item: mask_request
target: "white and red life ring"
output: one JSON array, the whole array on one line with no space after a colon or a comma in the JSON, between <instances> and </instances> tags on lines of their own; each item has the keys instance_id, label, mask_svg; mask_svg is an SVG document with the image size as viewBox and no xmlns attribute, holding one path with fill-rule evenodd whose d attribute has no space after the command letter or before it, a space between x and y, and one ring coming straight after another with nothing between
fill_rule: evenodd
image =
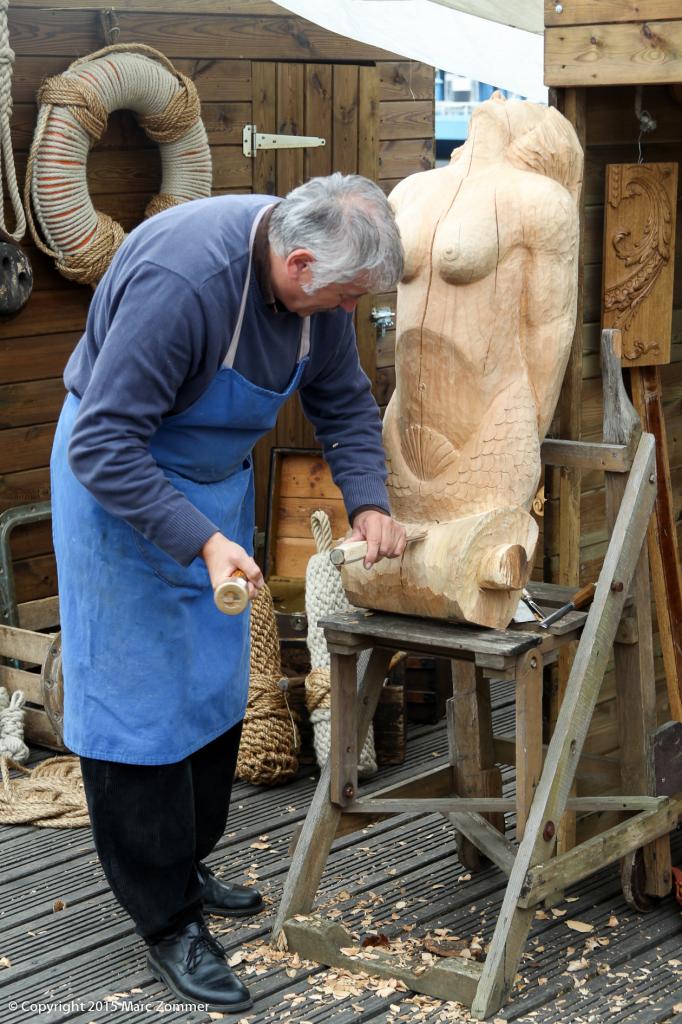
<instances>
[{"instance_id":1,"label":"white and red life ring","mask_svg":"<svg viewBox=\"0 0 682 1024\"><path fill-rule=\"evenodd\" d=\"M27 169L25 201L31 231L38 247L55 259L58 270L67 278L94 286L105 271L126 234L120 224L106 214L96 210L89 195L87 181L87 154L106 130L108 115L116 109L131 109L148 136L159 144L162 164L161 191L152 198L145 211L145 217L176 204L210 195L212 175L210 151L195 87L191 80L176 70L162 53L140 44L116 44L73 62L64 73L46 80L38 94L40 109Z\"/></svg>"}]
</instances>

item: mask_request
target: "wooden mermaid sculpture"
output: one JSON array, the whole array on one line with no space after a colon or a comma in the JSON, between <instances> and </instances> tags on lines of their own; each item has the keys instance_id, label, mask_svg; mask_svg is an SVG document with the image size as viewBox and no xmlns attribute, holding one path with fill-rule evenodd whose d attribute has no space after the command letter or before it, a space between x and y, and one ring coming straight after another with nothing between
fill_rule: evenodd
<instances>
[{"instance_id":1,"label":"wooden mermaid sculpture","mask_svg":"<svg viewBox=\"0 0 682 1024\"><path fill-rule=\"evenodd\" d=\"M409 176L390 195L404 242L407 261L397 300L396 388L385 414L384 433L392 514L415 533L427 530L427 538L408 546L403 556L364 570L360 561L343 568L343 580L349 600L360 606L470 622L501 628L509 623L531 570L539 530L529 511L540 480L540 445L553 418L575 326L578 261L578 201L584 157L572 126L557 110L522 101L507 101L497 93L473 112L468 141L453 153L449 166Z\"/></svg>"}]
</instances>

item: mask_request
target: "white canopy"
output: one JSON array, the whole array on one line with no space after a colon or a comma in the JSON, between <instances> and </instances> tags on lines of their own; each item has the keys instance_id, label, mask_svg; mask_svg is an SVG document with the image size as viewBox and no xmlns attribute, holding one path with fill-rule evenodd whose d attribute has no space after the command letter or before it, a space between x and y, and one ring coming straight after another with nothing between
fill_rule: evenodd
<instances>
[{"instance_id":1,"label":"white canopy","mask_svg":"<svg viewBox=\"0 0 682 1024\"><path fill-rule=\"evenodd\" d=\"M537 101L547 101L547 91L543 84L542 0L276 0L279 5L308 20L336 33L469 78L503 88Z\"/></svg>"}]
</instances>

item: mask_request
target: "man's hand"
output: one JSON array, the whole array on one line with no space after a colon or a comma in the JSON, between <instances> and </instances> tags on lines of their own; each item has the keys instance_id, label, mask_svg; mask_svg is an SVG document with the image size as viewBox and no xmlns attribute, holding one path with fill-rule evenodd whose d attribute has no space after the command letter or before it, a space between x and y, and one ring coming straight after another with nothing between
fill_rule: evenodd
<instances>
[{"instance_id":1,"label":"man's hand","mask_svg":"<svg viewBox=\"0 0 682 1024\"><path fill-rule=\"evenodd\" d=\"M369 568L380 559L386 557L391 558L400 556L404 551L406 544L406 532L404 527L395 521L387 514L374 510L366 510L356 515L353 521L351 535L346 539L353 540L367 540L367 554L364 560L364 568Z\"/></svg>"},{"instance_id":2,"label":"man's hand","mask_svg":"<svg viewBox=\"0 0 682 1024\"><path fill-rule=\"evenodd\" d=\"M253 599L264 584L262 573L254 559L249 556L243 547L229 540L222 533L216 532L205 543L200 552L201 556L205 561L214 590L233 575L236 569L240 569L245 574L248 584L249 598Z\"/></svg>"}]
</instances>

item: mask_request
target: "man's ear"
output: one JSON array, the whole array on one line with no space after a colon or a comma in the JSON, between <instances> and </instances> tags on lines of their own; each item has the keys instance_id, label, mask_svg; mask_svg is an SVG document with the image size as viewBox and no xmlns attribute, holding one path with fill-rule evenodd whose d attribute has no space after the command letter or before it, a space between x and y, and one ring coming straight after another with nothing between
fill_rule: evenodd
<instances>
[{"instance_id":1,"label":"man's ear","mask_svg":"<svg viewBox=\"0 0 682 1024\"><path fill-rule=\"evenodd\" d=\"M310 279L311 274L310 265L314 260L314 256L309 250L301 249L295 249L285 259L285 269L288 277L297 283L307 283Z\"/></svg>"}]
</instances>

